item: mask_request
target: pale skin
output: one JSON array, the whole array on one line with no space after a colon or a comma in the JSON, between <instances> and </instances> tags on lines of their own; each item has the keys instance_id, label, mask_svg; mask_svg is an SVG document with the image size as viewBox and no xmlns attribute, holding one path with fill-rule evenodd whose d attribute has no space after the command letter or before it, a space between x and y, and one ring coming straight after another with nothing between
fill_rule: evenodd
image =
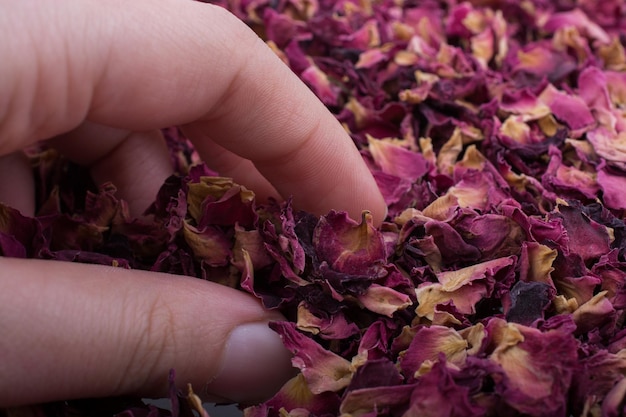
<instances>
[{"instance_id":1,"label":"pale skin","mask_svg":"<svg viewBox=\"0 0 626 417\"><path fill-rule=\"evenodd\" d=\"M321 215L332 209L345 210L356 220L364 209L370 210L379 225L387 210L376 184L346 132L328 111L255 34L233 16L218 7L182 0L63 0L1 0L0 11L0 200L32 216L34 209L32 176L20 150L43 139L74 161L89 167L95 182L114 181L133 214L140 214L152 200L160 185L172 171L159 128L180 125L209 166L254 190L260 198L293 196L296 206ZM190 382L208 400L258 401L272 395L292 373L289 354L274 334L265 332L265 322L282 318L278 313L264 310L258 301L241 292L192 278L60 262L0 258L0 408L63 399L131 394L157 397L165 394L168 370L175 367L179 384ZM259 323L251 333L238 331L236 341L247 340L256 349L241 350L247 343L228 344L229 335L246 323ZM236 367L226 360L226 352L238 352Z\"/></svg>"}]
</instances>

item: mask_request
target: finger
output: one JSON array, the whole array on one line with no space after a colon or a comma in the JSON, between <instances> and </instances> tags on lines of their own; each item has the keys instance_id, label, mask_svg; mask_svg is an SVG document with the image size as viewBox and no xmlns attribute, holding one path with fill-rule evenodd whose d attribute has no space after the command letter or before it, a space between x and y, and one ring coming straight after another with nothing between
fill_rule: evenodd
<instances>
[{"instance_id":1,"label":"finger","mask_svg":"<svg viewBox=\"0 0 626 417\"><path fill-rule=\"evenodd\" d=\"M25 138L46 138L74 128L86 117L96 122L131 130L147 130L173 125L192 124L196 143L211 138L225 148L251 161L283 196L294 195L296 205L321 214L332 208L347 210L352 217L358 217L362 209L370 209L378 223L384 217L386 207L374 180L349 137L337 121L313 94L250 29L232 15L217 6L172 0L127 2L67 1L61 3L8 2L3 5L13 13L2 13L6 39L20 37L8 46L0 44L0 51L12 65L0 67L0 80L12 80L19 76L19 82L0 87L0 109L4 109L2 133L8 137L0 151L5 152L23 147ZM26 21L34 31L50 31L57 36L40 36L22 27ZM49 109L58 109L51 117Z\"/></svg>"},{"instance_id":2,"label":"finger","mask_svg":"<svg viewBox=\"0 0 626 417\"><path fill-rule=\"evenodd\" d=\"M203 155L203 158L207 165L224 176L231 177L238 183L244 185L255 192L257 199L264 201L271 197L280 200L281 196L267 179L261 174L250 160L245 159L217 144L208 138L203 140L197 141L195 147L199 154ZM198 137L198 133L193 131L193 129L184 129L185 135Z\"/></svg>"},{"instance_id":3,"label":"finger","mask_svg":"<svg viewBox=\"0 0 626 417\"><path fill-rule=\"evenodd\" d=\"M131 216L137 216L144 212L154 200L161 185L173 171L168 149L160 131L156 130L141 132L132 132L127 130L114 128L89 122L85 122L75 129L51 140L51 145L68 158L78 164L89 167L91 175L97 186L109 181L117 187L117 197L127 201Z\"/></svg>"},{"instance_id":4,"label":"finger","mask_svg":"<svg viewBox=\"0 0 626 417\"><path fill-rule=\"evenodd\" d=\"M35 208L35 197L33 173L29 162L25 154L21 150L7 155L0 156L0 202L20 210L23 215L33 215Z\"/></svg>"},{"instance_id":5,"label":"finger","mask_svg":"<svg viewBox=\"0 0 626 417\"><path fill-rule=\"evenodd\" d=\"M0 407L63 399L109 396L132 393L145 396L164 395L167 389L167 376L170 369L175 368L178 384L192 383L195 391L238 402L259 401L272 395L291 374L290 358L279 338L266 324L268 320L280 319L279 314L266 312L257 301L239 291L199 279L93 265L0 258L0 376ZM254 354L250 354L249 346L254 346Z\"/></svg>"}]
</instances>

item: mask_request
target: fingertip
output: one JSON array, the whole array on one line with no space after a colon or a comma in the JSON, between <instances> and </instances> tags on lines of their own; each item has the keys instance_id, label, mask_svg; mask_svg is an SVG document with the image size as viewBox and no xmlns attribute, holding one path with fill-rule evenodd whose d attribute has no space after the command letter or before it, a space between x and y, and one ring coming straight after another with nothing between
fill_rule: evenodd
<instances>
[{"instance_id":1,"label":"fingertip","mask_svg":"<svg viewBox=\"0 0 626 417\"><path fill-rule=\"evenodd\" d=\"M151 380L159 379L161 383L142 391L145 387L140 387L135 393L143 395L164 394L166 370L176 369L176 384L182 386L190 384L205 401L253 404L271 398L292 375L291 355L282 342L279 335L270 329L268 322L276 320L284 320L283 316L275 311L266 310L258 300L245 292L202 280L177 277L176 281L184 278L187 283L187 289L172 283L165 288L161 288L161 292L167 293L169 308L174 326L163 326L170 329L169 336L172 340L166 344L158 360L151 368L157 371L150 375ZM164 332L157 331L153 336L162 337ZM153 324L151 328L160 327Z\"/></svg>"},{"instance_id":2,"label":"fingertip","mask_svg":"<svg viewBox=\"0 0 626 417\"><path fill-rule=\"evenodd\" d=\"M222 367L217 375L206 387L209 399L249 404L256 403L266 400L273 396L288 379L294 375L294 369L291 364L291 355L284 346L278 334L271 330L267 322L254 322L241 325L233 330L224 346L222 357Z\"/></svg>"}]
</instances>

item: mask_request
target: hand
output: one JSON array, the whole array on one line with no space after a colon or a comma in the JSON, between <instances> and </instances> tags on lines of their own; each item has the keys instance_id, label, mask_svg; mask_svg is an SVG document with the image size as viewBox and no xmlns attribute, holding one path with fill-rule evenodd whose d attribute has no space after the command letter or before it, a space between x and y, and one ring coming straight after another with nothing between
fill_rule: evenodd
<instances>
[{"instance_id":1,"label":"hand","mask_svg":"<svg viewBox=\"0 0 626 417\"><path fill-rule=\"evenodd\" d=\"M70 0L53 2L26 0L0 4L0 156L0 200L32 215L34 208L32 180L20 152L26 145L45 139L75 162L89 166L96 182L113 181L135 215L143 211L171 170L168 154L158 128L180 125L209 166L254 190L260 197L293 195L296 206L322 215L332 208L346 210L356 219L364 208L371 210L378 224L385 216L385 204L369 172L347 134L329 112L251 30L227 12L211 5L179 0L146 0L126 1ZM62 399L129 394L157 396L165 392L168 369L176 368L178 382L190 382L210 399L220 397L236 401L260 400L274 393L291 373L290 359L277 336L264 324L281 316L264 310L256 300L241 292L193 278L98 266L0 257L0 407Z\"/></svg>"}]
</instances>

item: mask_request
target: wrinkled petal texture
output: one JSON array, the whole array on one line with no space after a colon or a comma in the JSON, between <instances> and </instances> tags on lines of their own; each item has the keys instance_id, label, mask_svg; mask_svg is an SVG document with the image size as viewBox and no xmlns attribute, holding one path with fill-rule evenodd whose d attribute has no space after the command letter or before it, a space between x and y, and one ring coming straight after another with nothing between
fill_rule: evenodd
<instances>
[{"instance_id":1,"label":"wrinkled petal texture","mask_svg":"<svg viewBox=\"0 0 626 417\"><path fill-rule=\"evenodd\" d=\"M37 182L38 212L33 219L0 204L0 255L93 263L189 275L241 289L259 298L265 307L281 311L288 321L270 324L293 354L294 376L271 400L244 409L248 417L353 416L623 416L626 392L626 222L626 7L622 0L526 1L266 0L214 0L250 25L331 111L353 139L388 204L388 217L382 225L374 225L368 212L355 221L339 210L319 216L293 209L292 201L261 203L252 191L208 169L176 128L164 129L177 173L166 181L152 206L142 217L130 218L125 202L117 200L114 183L95 187L82 170L45 148L30 150ZM133 408L125 416L161 415L159 410Z\"/></svg>"}]
</instances>

